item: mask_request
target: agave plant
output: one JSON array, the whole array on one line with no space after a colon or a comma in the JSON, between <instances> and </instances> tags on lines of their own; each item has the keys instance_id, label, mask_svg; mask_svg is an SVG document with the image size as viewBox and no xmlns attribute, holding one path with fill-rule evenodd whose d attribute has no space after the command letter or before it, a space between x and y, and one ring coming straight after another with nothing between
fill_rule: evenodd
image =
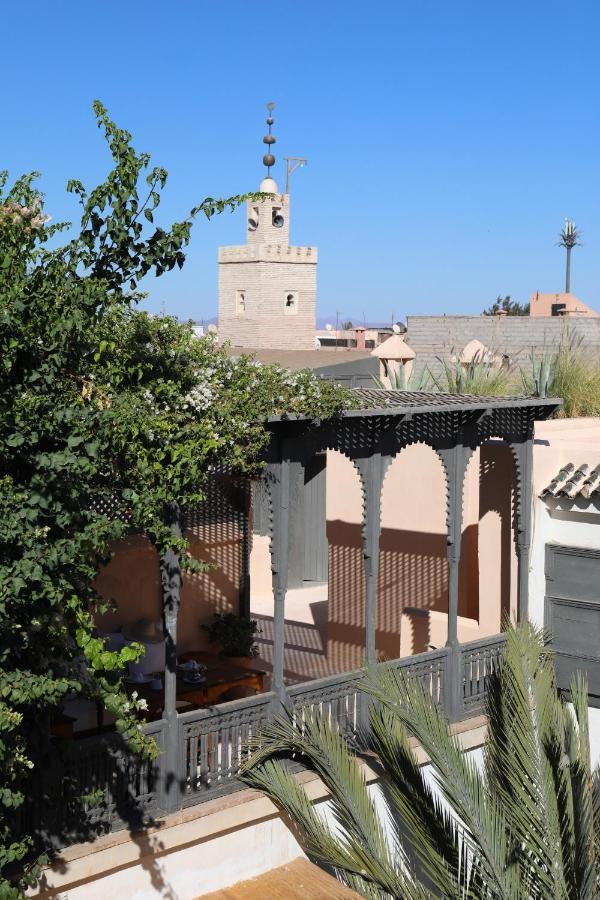
<instances>
[{"instance_id":1,"label":"agave plant","mask_svg":"<svg viewBox=\"0 0 600 900\"><path fill-rule=\"evenodd\" d=\"M473 396L499 396L513 394L513 372L511 368L505 365L499 366L490 363L483 353L478 351L468 363L462 363L453 350L451 361L441 357L436 357L441 369L441 374L429 373L435 389L446 393L457 394L465 394Z\"/></svg>"},{"instance_id":2,"label":"agave plant","mask_svg":"<svg viewBox=\"0 0 600 900\"><path fill-rule=\"evenodd\" d=\"M536 397L545 398L552 395L551 388L555 380L560 351L552 353L544 353L537 358L532 347L530 358L530 371L526 372L521 369L521 374L525 391Z\"/></svg>"},{"instance_id":3,"label":"agave plant","mask_svg":"<svg viewBox=\"0 0 600 900\"><path fill-rule=\"evenodd\" d=\"M245 765L245 781L267 794L288 816L305 851L316 862L335 872L339 879L367 898L457 898L473 900L591 900L599 895L600 788L598 770L591 772L586 687L581 677L573 678L570 706L558 693L552 660L538 631L528 623L508 631L505 651L495 674L490 679L488 706L488 733L481 764L462 751L458 739L449 732L447 719L418 681L411 680L384 663L365 673L364 689L371 699L369 734L362 736L361 751L371 753L371 766L381 772L381 804L367 786L357 745L315 712L298 721L292 715L265 726L261 744ZM319 775L330 795L328 815L317 811L285 761L298 756ZM410 739L416 739L430 759L429 774L418 762Z\"/></svg>"},{"instance_id":4,"label":"agave plant","mask_svg":"<svg viewBox=\"0 0 600 900\"><path fill-rule=\"evenodd\" d=\"M373 380L378 388L396 390L415 392L420 391L427 391L432 389L432 382L430 374L427 369L417 369L413 366L407 378L403 364L396 369L390 366L388 362L384 360L385 372L390 385L386 384L379 376L373 376Z\"/></svg>"}]
</instances>

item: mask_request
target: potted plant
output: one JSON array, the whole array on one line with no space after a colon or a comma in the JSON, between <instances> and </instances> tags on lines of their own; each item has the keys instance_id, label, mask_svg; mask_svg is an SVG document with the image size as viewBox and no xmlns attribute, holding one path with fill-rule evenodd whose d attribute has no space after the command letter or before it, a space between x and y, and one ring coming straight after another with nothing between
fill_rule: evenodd
<instances>
[{"instance_id":1,"label":"potted plant","mask_svg":"<svg viewBox=\"0 0 600 900\"><path fill-rule=\"evenodd\" d=\"M212 622L200 626L208 635L209 643L220 645L220 652L222 656L246 659L256 657L258 653L258 648L255 642L255 636L261 633L257 621L229 612L227 613L214 613Z\"/></svg>"}]
</instances>

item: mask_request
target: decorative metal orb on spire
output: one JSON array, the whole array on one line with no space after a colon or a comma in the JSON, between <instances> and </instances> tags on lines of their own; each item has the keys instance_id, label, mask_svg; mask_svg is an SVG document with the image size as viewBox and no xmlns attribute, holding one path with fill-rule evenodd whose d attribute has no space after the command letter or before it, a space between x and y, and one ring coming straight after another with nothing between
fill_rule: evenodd
<instances>
[{"instance_id":1,"label":"decorative metal orb on spire","mask_svg":"<svg viewBox=\"0 0 600 900\"><path fill-rule=\"evenodd\" d=\"M266 144L269 149L276 143L276 138L272 135L271 131L274 120L272 116L272 112L275 107L275 103L272 102L267 103L268 116L266 120L268 127L268 134L263 139L263 143ZM270 169L275 163L276 159L272 152L267 152L263 157L263 163L267 169L267 178L270 178Z\"/></svg>"},{"instance_id":2,"label":"decorative metal orb on spire","mask_svg":"<svg viewBox=\"0 0 600 900\"><path fill-rule=\"evenodd\" d=\"M262 180L259 189L261 193L278 194L278 188L275 180L271 177L270 170L276 161L275 157L271 151L272 146L276 143L276 139L271 131L274 120L273 119L272 112L275 107L275 102L267 102L268 115L266 122L268 126L268 134L263 138L263 142L267 147L268 152L263 157L263 163L267 169L266 175Z\"/></svg>"}]
</instances>

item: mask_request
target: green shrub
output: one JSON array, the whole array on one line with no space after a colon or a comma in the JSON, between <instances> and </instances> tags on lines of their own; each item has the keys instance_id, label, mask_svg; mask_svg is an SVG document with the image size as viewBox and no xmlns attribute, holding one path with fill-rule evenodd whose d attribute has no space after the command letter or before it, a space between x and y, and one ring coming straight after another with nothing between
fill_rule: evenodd
<instances>
[{"instance_id":1,"label":"green shrub","mask_svg":"<svg viewBox=\"0 0 600 900\"><path fill-rule=\"evenodd\" d=\"M256 621L230 612L223 614L215 613L210 624L200 626L203 630L207 632L210 643L220 645L222 656L229 656L254 657L258 655L258 649L255 643L255 635L262 633Z\"/></svg>"},{"instance_id":2,"label":"green shrub","mask_svg":"<svg viewBox=\"0 0 600 900\"><path fill-rule=\"evenodd\" d=\"M557 397L563 399L563 406L557 415L563 417L600 416L600 364L586 357L581 348L581 343L567 335L555 353L545 353L537 358L532 350L529 370L520 372L526 392L538 397Z\"/></svg>"}]
</instances>

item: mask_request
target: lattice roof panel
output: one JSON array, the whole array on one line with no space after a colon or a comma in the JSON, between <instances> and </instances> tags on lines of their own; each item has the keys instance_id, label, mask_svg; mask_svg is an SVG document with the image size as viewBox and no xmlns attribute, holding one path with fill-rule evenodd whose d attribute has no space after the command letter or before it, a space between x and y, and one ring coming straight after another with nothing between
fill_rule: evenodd
<instances>
[{"instance_id":1,"label":"lattice roof panel","mask_svg":"<svg viewBox=\"0 0 600 900\"><path fill-rule=\"evenodd\" d=\"M550 407L547 415L562 404L562 400L549 398L544 399L524 396L488 397L427 391L416 392L375 388L358 388L352 390L356 406L343 412L342 417L366 417L376 415L400 415L409 413L420 414L442 412L506 409L524 409ZM268 421L293 420L301 417L293 415L274 416Z\"/></svg>"}]
</instances>

